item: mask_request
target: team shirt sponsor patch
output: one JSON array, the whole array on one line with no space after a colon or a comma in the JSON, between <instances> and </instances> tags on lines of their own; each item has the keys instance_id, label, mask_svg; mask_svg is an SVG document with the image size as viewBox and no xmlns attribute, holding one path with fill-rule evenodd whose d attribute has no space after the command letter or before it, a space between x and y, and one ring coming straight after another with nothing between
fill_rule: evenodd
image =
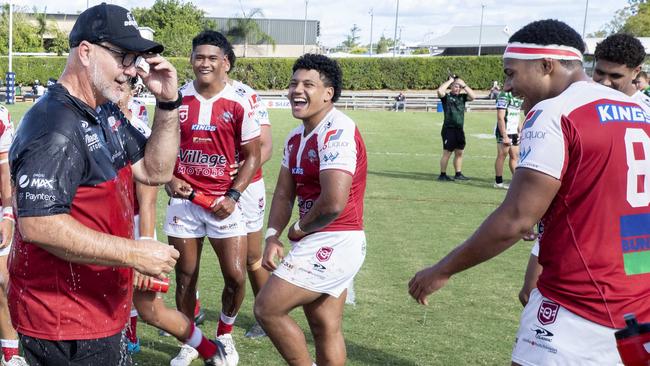
<instances>
[{"instance_id":1,"label":"team shirt sponsor patch","mask_svg":"<svg viewBox=\"0 0 650 366\"><path fill-rule=\"evenodd\" d=\"M620 218L621 246L623 254L624 267L627 275L635 275L639 274L650 273L650 214L625 215Z\"/></svg>"}]
</instances>

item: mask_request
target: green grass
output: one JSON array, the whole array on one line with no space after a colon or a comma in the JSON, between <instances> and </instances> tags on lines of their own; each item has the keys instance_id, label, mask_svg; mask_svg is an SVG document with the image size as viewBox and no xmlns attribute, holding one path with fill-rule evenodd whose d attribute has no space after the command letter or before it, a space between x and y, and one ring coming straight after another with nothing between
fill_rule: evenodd
<instances>
[{"instance_id":1,"label":"green grass","mask_svg":"<svg viewBox=\"0 0 650 366\"><path fill-rule=\"evenodd\" d=\"M441 150L441 114L430 113L347 111L348 115L356 121L366 142L368 154L368 181L365 203L365 219L368 247L366 261L356 279L357 305L346 307L343 326L348 350L349 365L502 365L508 363L521 308L516 297L521 284L530 246L518 244L494 260L454 277L444 289L432 296L428 308L416 304L407 294L407 283L416 271L433 263L465 239L502 200L506 192L493 189L495 139L478 138L474 135L493 135L495 112L473 112L466 115L467 146L462 173L473 179L463 183L442 183L436 181ZM243 337L244 332L253 322L251 292L249 288L234 330L241 365L280 365L284 363L268 339L250 340ZM219 301L222 282L216 259L209 246L205 246L200 282L201 298L208 313L208 321L201 327L207 335L213 336L220 308ZM175 339L159 337L155 328L141 324L138 328L144 350L134 358L138 365L166 365L178 350ZM273 192L282 152L282 144L288 131L297 124L288 111L271 110L275 154L264 169L269 203ZM162 190L159 196L158 237L165 241L162 225L166 199ZM302 311L295 311L293 315L305 332L313 355L313 345ZM31 103L8 106L16 122ZM165 296L168 303L173 305L173 289ZM454 173L450 162L449 172Z\"/></svg>"}]
</instances>

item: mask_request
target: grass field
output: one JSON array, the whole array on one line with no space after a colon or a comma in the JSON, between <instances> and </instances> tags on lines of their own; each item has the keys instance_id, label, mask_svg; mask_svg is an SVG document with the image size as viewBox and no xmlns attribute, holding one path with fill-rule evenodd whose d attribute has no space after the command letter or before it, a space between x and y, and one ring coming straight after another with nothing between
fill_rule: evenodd
<instances>
[{"instance_id":1,"label":"grass field","mask_svg":"<svg viewBox=\"0 0 650 366\"><path fill-rule=\"evenodd\" d=\"M454 277L443 290L432 296L428 308L416 304L407 294L407 283L415 272L439 259L468 236L503 199L505 191L493 189L495 144L493 135L495 112L466 113L467 146L463 171L472 180L461 183L436 181L441 150L440 132L442 115L436 113L347 111L348 115L356 121L367 145L368 159L368 181L365 202L365 223L368 246L366 261L355 281L357 306L347 306L343 325L347 345L349 365L499 365L508 364L521 307L517 298L530 248L529 244L519 243L496 259ZM268 339L250 340L243 337L244 332L254 321L252 314L252 293L249 288L234 330L241 365L280 365L284 363ZM218 304L222 283L216 259L209 246L205 246L200 282L201 298L208 315L208 321L201 327L207 335L213 336L220 308ZM134 359L138 365L166 365L179 349L175 339L160 337L154 328L140 324L139 329L143 350ZM297 123L287 110L271 110L270 114L273 125L274 155L264 169L269 202L272 195L280 162L284 137ZM158 208L158 237L166 240L161 224L166 202L165 194L161 191ZM30 103L8 106L16 122ZM292 313L305 331L311 348L311 341L302 310ZM166 298L169 304L173 303L171 288ZM449 173L454 174L450 161Z\"/></svg>"}]
</instances>

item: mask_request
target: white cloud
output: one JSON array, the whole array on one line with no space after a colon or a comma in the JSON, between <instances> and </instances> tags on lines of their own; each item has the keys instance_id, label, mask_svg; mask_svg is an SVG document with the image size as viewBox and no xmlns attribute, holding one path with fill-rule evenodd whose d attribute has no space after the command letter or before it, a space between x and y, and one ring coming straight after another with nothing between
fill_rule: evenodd
<instances>
[{"instance_id":1,"label":"white cloud","mask_svg":"<svg viewBox=\"0 0 650 366\"><path fill-rule=\"evenodd\" d=\"M481 4L485 4L484 25L509 25L513 31L532 21L547 18L555 18L566 22L579 32L582 32L586 0L573 1L559 0L532 1L526 0L458 0L454 1L440 0L400 0L399 25L402 29L402 39L406 42L420 42L426 37L443 34L455 25L480 25ZM382 33L391 38L394 33L396 0L331 0L326 2L309 0L308 7L308 19L318 19L321 23L321 40L324 45L333 46L343 41L353 24L357 24L361 29L361 43L368 43L370 36L370 8L374 8L374 18L373 37L376 41ZM289 0L273 2L266 0L241 0L245 9L261 8L266 18L297 19L304 19L305 0ZM592 0L589 5L586 33L594 32L612 19L615 11L627 5L626 0L597 1ZM41 10L47 5L47 12L61 12L76 13L85 9L87 3L91 6L103 2L99 0L70 0L63 2L59 0L14 0L15 3L26 6L30 9L35 5ZM240 2L232 0L193 0L192 2L212 16L232 16L241 12ZM143 7L152 5L155 0L106 0L107 2L127 7Z\"/></svg>"}]
</instances>

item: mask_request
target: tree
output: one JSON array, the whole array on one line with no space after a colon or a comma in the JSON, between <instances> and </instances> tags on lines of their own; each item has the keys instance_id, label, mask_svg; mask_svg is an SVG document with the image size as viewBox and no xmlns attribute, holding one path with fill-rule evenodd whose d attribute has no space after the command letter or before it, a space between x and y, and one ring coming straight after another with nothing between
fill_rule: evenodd
<instances>
[{"instance_id":1,"label":"tree","mask_svg":"<svg viewBox=\"0 0 650 366\"><path fill-rule=\"evenodd\" d=\"M631 34L638 37L646 37L650 36L650 3L645 2L641 2L636 4L636 6L632 6L631 12L634 13L626 19L625 23L621 29L623 31Z\"/></svg>"},{"instance_id":2,"label":"tree","mask_svg":"<svg viewBox=\"0 0 650 366\"><path fill-rule=\"evenodd\" d=\"M41 41L41 47L44 48L44 35L48 32L47 15L47 7L45 7L42 13L39 13L37 8L35 5L33 8L33 16L37 23L36 33L39 37Z\"/></svg>"},{"instance_id":3,"label":"tree","mask_svg":"<svg viewBox=\"0 0 650 366\"><path fill-rule=\"evenodd\" d=\"M68 36L65 32L61 31L58 27L54 26L49 31L54 37L44 44L46 53L47 52L55 53L60 56L65 53L69 51L69 47Z\"/></svg>"},{"instance_id":4,"label":"tree","mask_svg":"<svg viewBox=\"0 0 650 366\"><path fill-rule=\"evenodd\" d=\"M165 56L188 56L191 52L191 41L194 36L204 30L209 29L214 29L216 25L214 21L210 20L205 17L205 12L189 2L185 4L179 0L158 0L149 8L136 8L132 9L132 13L140 26L146 26L152 28L155 32L155 40L165 46Z\"/></svg>"},{"instance_id":5,"label":"tree","mask_svg":"<svg viewBox=\"0 0 650 366\"><path fill-rule=\"evenodd\" d=\"M358 24L353 24L353 26L350 30L350 33L342 44L343 47L349 50L356 48L359 44L358 43L360 36L358 35L361 30L357 25Z\"/></svg>"},{"instance_id":6,"label":"tree","mask_svg":"<svg viewBox=\"0 0 650 366\"><path fill-rule=\"evenodd\" d=\"M34 30L27 17L25 9L20 7L14 6L13 19L13 52L42 52L41 40ZM8 52L9 6L10 5L6 4L2 6L2 11L0 15L0 54L6 55Z\"/></svg>"},{"instance_id":7,"label":"tree","mask_svg":"<svg viewBox=\"0 0 650 366\"><path fill-rule=\"evenodd\" d=\"M243 42L244 48L243 57L247 57L248 44L259 44L268 43L272 45L275 51L276 42L270 35L262 31L258 22L253 18L257 16L263 17L263 11L259 8L253 8L247 13L242 7L242 17L228 20L227 25L228 29L226 35L232 43L236 43Z\"/></svg>"},{"instance_id":8,"label":"tree","mask_svg":"<svg viewBox=\"0 0 650 366\"><path fill-rule=\"evenodd\" d=\"M376 53L379 54L386 53L388 52L390 47L394 46L394 42L391 38L386 38L382 33L382 35L377 43L376 49Z\"/></svg>"}]
</instances>

